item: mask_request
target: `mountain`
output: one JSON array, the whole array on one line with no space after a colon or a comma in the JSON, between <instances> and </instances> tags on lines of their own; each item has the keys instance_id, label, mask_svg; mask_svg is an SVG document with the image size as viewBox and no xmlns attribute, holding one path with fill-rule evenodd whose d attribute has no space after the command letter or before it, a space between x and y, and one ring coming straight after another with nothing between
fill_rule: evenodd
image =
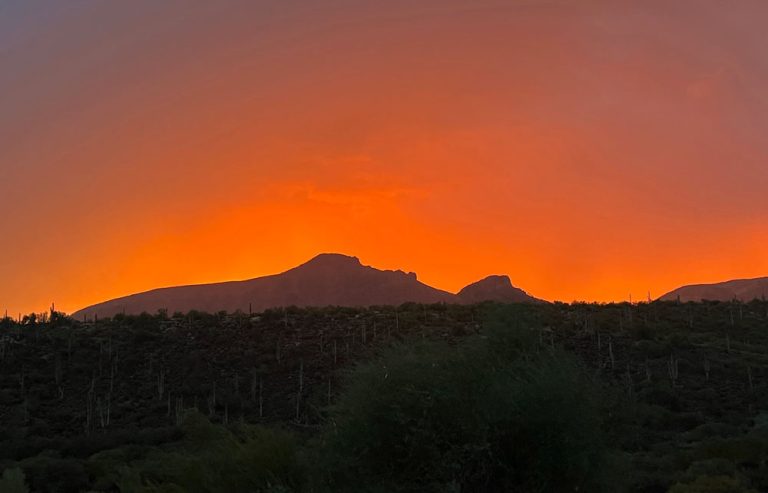
<instances>
[{"instance_id":1,"label":"mountain","mask_svg":"<svg viewBox=\"0 0 768 493\"><path fill-rule=\"evenodd\" d=\"M509 277L505 275L492 275L463 288L457 295L460 300L465 303L474 303L484 301L513 302L535 302L540 301L529 295L523 290L512 285Z\"/></svg>"},{"instance_id":2,"label":"mountain","mask_svg":"<svg viewBox=\"0 0 768 493\"><path fill-rule=\"evenodd\" d=\"M119 313L136 314L143 312L154 313L163 308L170 313L196 310L209 312L228 311L261 311L268 308L284 306L326 306L330 305L349 306L395 305L407 302L432 303L440 302L469 303L484 300L507 301L537 301L520 290L513 287L506 276L493 276L467 287L458 295L434 288L419 281L414 273L378 269L362 265L358 258L339 254L320 254L306 263L282 273L243 281L163 288L112 300L85 308L73 314L75 318L109 317Z\"/></svg>"},{"instance_id":3,"label":"mountain","mask_svg":"<svg viewBox=\"0 0 768 493\"><path fill-rule=\"evenodd\" d=\"M688 285L674 290L660 297L659 300L673 301L678 299L682 302L707 300L716 301L726 301L739 300L747 302L756 299L761 299L768 296L768 277L734 280L719 283Z\"/></svg>"}]
</instances>

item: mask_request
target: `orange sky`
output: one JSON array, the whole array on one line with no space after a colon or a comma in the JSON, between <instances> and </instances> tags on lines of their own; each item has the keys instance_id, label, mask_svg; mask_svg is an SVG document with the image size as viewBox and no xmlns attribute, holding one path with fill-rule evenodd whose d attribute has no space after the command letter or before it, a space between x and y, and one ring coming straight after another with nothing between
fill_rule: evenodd
<instances>
[{"instance_id":1,"label":"orange sky","mask_svg":"<svg viewBox=\"0 0 768 493\"><path fill-rule=\"evenodd\" d=\"M0 307L14 313L45 309L52 301L68 312L105 299L161 286L250 278L286 270L323 251L356 255L367 265L416 271L423 282L452 291L491 273L508 273L514 284L543 299L604 301L657 296L682 284L768 275L768 59L765 55L768 3L761 0L661 0L355 1L116 2L42 2L0 3Z\"/></svg>"}]
</instances>

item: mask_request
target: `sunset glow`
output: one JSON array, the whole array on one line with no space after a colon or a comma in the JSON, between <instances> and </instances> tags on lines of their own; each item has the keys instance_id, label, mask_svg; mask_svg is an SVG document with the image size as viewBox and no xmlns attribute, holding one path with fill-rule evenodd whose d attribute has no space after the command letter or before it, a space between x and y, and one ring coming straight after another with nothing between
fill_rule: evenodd
<instances>
[{"instance_id":1,"label":"sunset glow","mask_svg":"<svg viewBox=\"0 0 768 493\"><path fill-rule=\"evenodd\" d=\"M285 271L322 252L343 252L377 268L413 271L429 285L454 292L489 274L508 274L515 285L542 299L611 301L660 295L683 284L768 275L768 67L765 32L768 3L759 0L725 3L712 0L650 1L460 1L312 2L262 0L223 10L217 2L77 2L3 2L0 9L0 308L13 314L44 310L53 302L66 313L111 298L158 287L250 278Z\"/></svg>"}]
</instances>

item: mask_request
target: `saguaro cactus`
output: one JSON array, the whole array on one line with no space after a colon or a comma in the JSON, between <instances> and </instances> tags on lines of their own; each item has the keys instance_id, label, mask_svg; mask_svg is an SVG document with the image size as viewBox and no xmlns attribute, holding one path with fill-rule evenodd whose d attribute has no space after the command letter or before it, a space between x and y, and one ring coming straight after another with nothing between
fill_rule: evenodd
<instances>
[{"instance_id":1,"label":"saguaro cactus","mask_svg":"<svg viewBox=\"0 0 768 493\"><path fill-rule=\"evenodd\" d=\"M296 421L299 422L300 418L300 411L301 399L303 391L303 368L304 370L303 360L300 360L299 370L298 375L298 388L296 402Z\"/></svg>"},{"instance_id":2,"label":"saguaro cactus","mask_svg":"<svg viewBox=\"0 0 768 493\"><path fill-rule=\"evenodd\" d=\"M599 354L601 351L601 334L599 330L597 330L597 348Z\"/></svg>"},{"instance_id":3,"label":"saguaro cactus","mask_svg":"<svg viewBox=\"0 0 768 493\"><path fill-rule=\"evenodd\" d=\"M254 367L251 371L250 399L254 403L256 400L256 393L258 377L258 370Z\"/></svg>"},{"instance_id":4,"label":"saguaro cactus","mask_svg":"<svg viewBox=\"0 0 768 493\"><path fill-rule=\"evenodd\" d=\"M675 354L671 354L669 359L667 363L668 371L672 387L676 387L679 374L679 360L673 356Z\"/></svg>"},{"instance_id":5,"label":"saguaro cactus","mask_svg":"<svg viewBox=\"0 0 768 493\"><path fill-rule=\"evenodd\" d=\"M259 376L259 395L258 399L259 405L259 418L263 418L263 378Z\"/></svg>"},{"instance_id":6,"label":"saguaro cactus","mask_svg":"<svg viewBox=\"0 0 768 493\"><path fill-rule=\"evenodd\" d=\"M184 412L183 397L177 397L175 401L175 421L177 426L181 425L182 420Z\"/></svg>"},{"instance_id":7,"label":"saguaro cactus","mask_svg":"<svg viewBox=\"0 0 768 493\"><path fill-rule=\"evenodd\" d=\"M161 400L164 394L165 386L165 372L161 365L159 373L157 377L157 382L158 400Z\"/></svg>"},{"instance_id":8,"label":"saguaro cactus","mask_svg":"<svg viewBox=\"0 0 768 493\"><path fill-rule=\"evenodd\" d=\"M632 377L630 364L628 363L626 367L625 380L626 380L628 395L630 398L630 400L633 396L634 388L634 383Z\"/></svg>"},{"instance_id":9,"label":"saguaro cactus","mask_svg":"<svg viewBox=\"0 0 768 493\"><path fill-rule=\"evenodd\" d=\"M61 355L57 352L55 359L54 368L54 378L57 388L59 395L59 399L62 400L64 395L62 384L63 378L63 370L61 358Z\"/></svg>"},{"instance_id":10,"label":"saguaro cactus","mask_svg":"<svg viewBox=\"0 0 768 493\"><path fill-rule=\"evenodd\" d=\"M612 370L615 369L615 360L614 356L612 338L609 337L608 348L611 367Z\"/></svg>"}]
</instances>

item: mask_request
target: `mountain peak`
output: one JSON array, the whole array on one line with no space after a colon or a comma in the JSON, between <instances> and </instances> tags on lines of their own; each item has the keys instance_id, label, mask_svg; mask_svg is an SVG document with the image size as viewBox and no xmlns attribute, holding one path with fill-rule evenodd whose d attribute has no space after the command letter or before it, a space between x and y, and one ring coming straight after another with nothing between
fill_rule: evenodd
<instances>
[{"instance_id":1,"label":"mountain peak","mask_svg":"<svg viewBox=\"0 0 768 493\"><path fill-rule=\"evenodd\" d=\"M511 280L508 275L491 275L473 284L477 285L502 286L512 286Z\"/></svg>"},{"instance_id":2,"label":"mountain peak","mask_svg":"<svg viewBox=\"0 0 768 493\"><path fill-rule=\"evenodd\" d=\"M346 266L362 266L358 257L337 253L320 253L302 265L302 267L307 266L341 267Z\"/></svg>"},{"instance_id":3,"label":"mountain peak","mask_svg":"<svg viewBox=\"0 0 768 493\"><path fill-rule=\"evenodd\" d=\"M516 302L530 302L539 300L532 297L522 290L512 285L510 278L506 275L491 275L467 286L458 292L458 296L463 302L472 303L483 301Z\"/></svg>"}]
</instances>

